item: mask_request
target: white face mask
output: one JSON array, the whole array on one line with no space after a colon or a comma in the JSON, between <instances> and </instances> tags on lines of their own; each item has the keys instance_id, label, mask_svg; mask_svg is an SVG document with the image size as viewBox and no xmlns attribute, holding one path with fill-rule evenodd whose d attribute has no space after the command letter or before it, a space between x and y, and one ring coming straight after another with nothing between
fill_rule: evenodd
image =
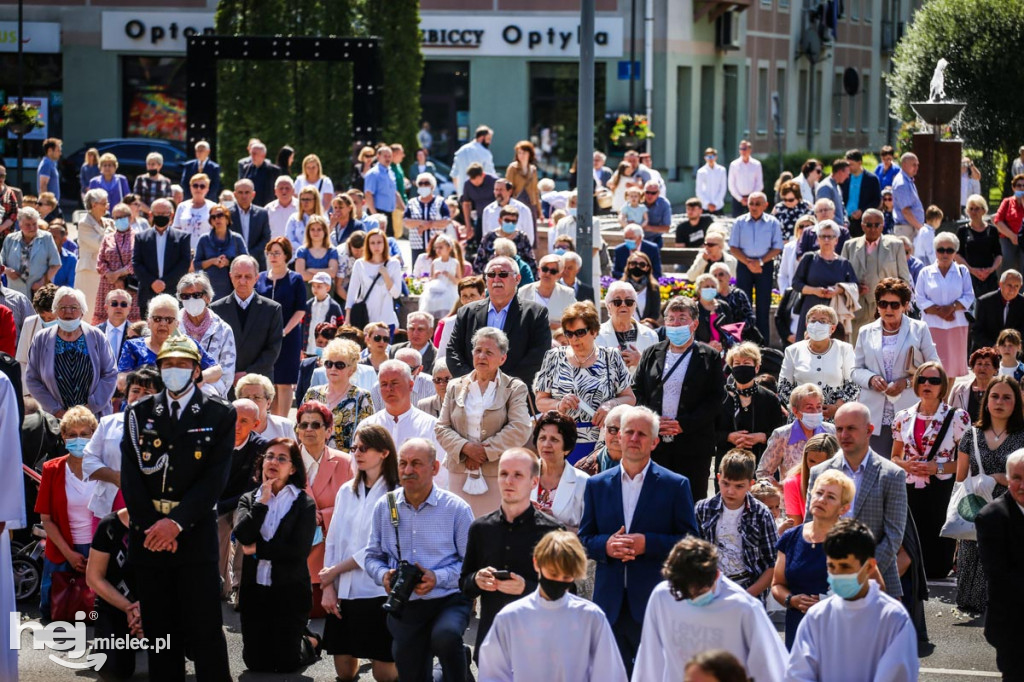
<instances>
[{"instance_id":1,"label":"white face mask","mask_svg":"<svg viewBox=\"0 0 1024 682\"><path fill-rule=\"evenodd\" d=\"M823 413L805 413L799 418L805 427L812 430L818 428L823 423Z\"/></svg>"},{"instance_id":2,"label":"white face mask","mask_svg":"<svg viewBox=\"0 0 1024 682\"><path fill-rule=\"evenodd\" d=\"M809 338L814 341L820 341L828 339L831 335L831 325L821 322L811 322L807 324L806 331Z\"/></svg>"},{"instance_id":3,"label":"white face mask","mask_svg":"<svg viewBox=\"0 0 1024 682\"><path fill-rule=\"evenodd\" d=\"M193 317L198 317L206 310L206 302L202 299L188 299L183 302L183 306L186 313Z\"/></svg>"},{"instance_id":4,"label":"white face mask","mask_svg":"<svg viewBox=\"0 0 1024 682\"><path fill-rule=\"evenodd\" d=\"M433 188L428 186L417 186L417 192L420 198L426 198L430 196L433 192Z\"/></svg>"},{"instance_id":5,"label":"white face mask","mask_svg":"<svg viewBox=\"0 0 1024 682\"><path fill-rule=\"evenodd\" d=\"M79 329L81 325L81 318L77 318L72 320L68 320L58 319L57 323L60 330L69 333L73 332Z\"/></svg>"},{"instance_id":6,"label":"white face mask","mask_svg":"<svg viewBox=\"0 0 1024 682\"><path fill-rule=\"evenodd\" d=\"M180 394L187 388L192 381L193 369L171 367L173 368L166 368L161 370L161 377L166 388L171 392L175 394Z\"/></svg>"}]
</instances>

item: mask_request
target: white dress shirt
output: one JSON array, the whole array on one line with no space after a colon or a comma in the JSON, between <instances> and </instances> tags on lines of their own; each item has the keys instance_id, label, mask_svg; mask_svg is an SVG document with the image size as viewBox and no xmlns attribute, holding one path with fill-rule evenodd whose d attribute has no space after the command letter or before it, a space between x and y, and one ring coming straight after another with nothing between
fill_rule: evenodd
<instances>
[{"instance_id":1,"label":"white dress shirt","mask_svg":"<svg viewBox=\"0 0 1024 682\"><path fill-rule=\"evenodd\" d=\"M248 245L249 235L249 226L252 213L252 206L250 205L250 210L245 210L238 206L239 222L240 223L239 228L246 244Z\"/></svg>"},{"instance_id":2,"label":"white dress shirt","mask_svg":"<svg viewBox=\"0 0 1024 682\"><path fill-rule=\"evenodd\" d=\"M423 438L434 444L439 462L443 459L445 451L437 440L435 434L437 419L431 415L410 405L409 410L396 417L384 409L378 411L366 419L362 420L361 424L374 424L382 426L389 432L397 446L412 438ZM434 483L446 491L448 487L448 476L447 469L440 465L438 474L434 478Z\"/></svg>"},{"instance_id":3,"label":"white dress shirt","mask_svg":"<svg viewBox=\"0 0 1024 682\"><path fill-rule=\"evenodd\" d=\"M243 299L239 297L237 293L233 292L233 295L237 303L243 310L247 309L253 300L256 295L255 289L247 298Z\"/></svg>"},{"instance_id":4,"label":"white dress shirt","mask_svg":"<svg viewBox=\"0 0 1024 682\"><path fill-rule=\"evenodd\" d=\"M354 492L351 484L347 483L339 488L335 499L332 520L326 536L324 562L324 567L332 567L352 557L359 568L342 573L335 582L338 599L358 599L382 597L386 595L383 587L377 585L363 569L365 563L366 549L372 530L373 510L378 500L387 493L384 476L380 476L368 491L361 483L358 493Z\"/></svg>"},{"instance_id":5,"label":"white dress shirt","mask_svg":"<svg viewBox=\"0 0 1024 682\"><path fill-rule=\"evenodd\" d=\"M645 478L650 466L650 458L647 463L641 471L635 477L631 478L626 471L625 467L621 467L623 513L627 532L631 529L633 518Z\"/></svg>"},{"instance_id":6,"label":"white dress shirt","mask_svg":"<svg viewBox=\"0 0 1024 682\"><path fill-rule=\"evenodd\" d=\"M716 205L716 210L720 210L723 206L728 185L727 171L725 167L717 164L713 167L706 164L697 171L696 182L696 194L706 211L711 204Z\"/></svg>"},{"instance_id":7,"label":"white dress shirt","mask_svg":"<svg viewBox=\"0 0 1024 682\"><path fill-rule=\"evenodd\" d=\"M301 446L300 450L301 456L306 472L308 486L312 487L318 472L320 460L315 459L310 455L305 447ZM322 452L321 457L322 459L323 454Z\"/></svg>"},{"instance_id":8,"label":"white dress shirt","mask_svg":"<svg viewBox=\"0 0 1024 682\"><path fill-rule=\"evenodd\" d=\"M536 242L532 210L517 199L511 198L507 205L516 208L518 212L517 230L525 234L532 244ZM495 201L485 207L481 218L482 234L484 236L491 232L500 231L500 212L503 207Z\"/></svg>"},{"instance_id":9,"label":"white dress shirt","mask_svg":"<svg viewBox=\"0 0 1024 682\"><path fill-rule=\"evenodd\" d=\"M966 266L954 262L944 276L941 272L937 264L928 265L919 272L915 288L918 306L923 311L934 305L948 305L958 301L965 309L971 309L975 299L971 278ZM943 330L969 326L964 310L957 310L953 321L947 321L934 314L924 313L922 319L930 328Z\"/></svg>"},{"instance_id":10,"label":"white dress shirt","mask_svg":"<svg viewBox=\"0 0 1024 682\"><path fill-rule=\"evenodd\" d=\"M472 381L468 392L465 397L465 403L464 407L467 420L468 439L473 442L481 442L481 425L484 412L493 405L496 389L496 381L489 382L485 391L481 393L478 381Z\"/></svg>"},{"instance_id":11,"label":"white dress shirt","mask_svg":"<svg viewBox=\"0 0 1024 682\"><path fill-rule=\"evenodd\" d=\"M297 212L298 208L298 202L294 197L291 202L286 206L282 205L278 200L271 201L266 207L268 215L271 234L271 238L285 236L289 218Z\"/></svg>"},{"instance_id":12,"label":"white dress shirt","mask_svg":"<svg viewBox=\"0 0 1024 682\"><path fill-rule=\"evenodd\" d=\"M760 161L752 157L745 163L741 157L734 160L730 163L728 174L728 188L734 199L738 201L754 192L763 191L764 187L762 168Z\"/></svg>"},{"instance_id":13,"label":"white dress shirt","mask_svg":"<svg viewBox=\"0 0 1024 682\"><path fill-rule=\"evenodd\" d=\"M108 468L119 473L121 469L121 443L124 431L124 411L102 417L94 434L85 448L82 463L84 480L89 481L96 472L103 468ZM90 509L99 519L110 513L118 488L114 484L96 480L96 485L88 505Z\"/></svg>"}]
</instances>

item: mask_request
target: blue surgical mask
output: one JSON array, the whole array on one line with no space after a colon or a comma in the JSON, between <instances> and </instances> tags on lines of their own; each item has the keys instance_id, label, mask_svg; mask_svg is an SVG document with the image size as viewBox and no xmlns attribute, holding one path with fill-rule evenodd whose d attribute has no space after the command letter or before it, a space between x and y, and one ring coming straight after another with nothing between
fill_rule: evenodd
<instances>
[{"instance_id":1,"label":"blue surgical mask","mask_svg":"<svg viewBox=\"0 0 1024 682\"><path fill-rule=\"evenodd\" d=\"M698 608L705 607L713 601L715 597L715 590L717 583L717 578L716 583L712 584L710 589L697 597L685 600L691 605Z\"/></svg>"},{"instance_id":2,"label":"blue surgical mask","mask_svg":"<svg viewBox=\"0 0 1024 682\"><path fill-rule=\"evenodd\" d=\"M665 326L666 336L672 345L677 346L682 346L688 343L692 337L692 333L689 325L684 325L680 326Z\"/></svg>"},{"instance_id":3,"label":"blue surgical mask","mask_svg":"<svg viewBox=\"0 0 1024 682\"><path fill-rule=\"evenodd\" d=\"M82 321L80 317L72 320L68 320L58 319L57 322L59 328L66 333L70 333L79 329Z\"/></svg>"},{"instance_id":4,"label":"blue surgical mask","mask_svg":"<svg viewBox=\"0 0 1024 682\"><path fill-rule=\"evenodd\" d=\"M863 586L858 577L858 573L844 574L834 574L828 573L827 580L833 593L844 599L851 599L857 595L861 590Z\"/></svg>"},{"instance_id":5,"label":"blue surgical mask","mask_svg":"<svg viewBox=\"0 0 1024 682\"><path fill-rule=\"evenodd\" d=\"M185 391L192 381L193 370L188 368L169 367L161 370L161 378L166 388L171 392L175 394L180 394Z\"/></svg>"},{"instance_id":6,"label":"blue surgical mask","mask_svg":"<svg viewBox=\"0 0 1024 682\"><path fill-rule=\"evenodd\" d=\"M565 254L567 249L563 248L557 248L554 250L554 254L561 256Z\"/></svg>"},{"instance_id":7,"label":"blue surgical mask","mask_svg":"<svg viewBox=\"0 0 1024 682\"><path fill-rule=\"evenodd\" d=\"M84 454L84 450L90 439L79 437L65 440L65 446L69 454L77 458L82 458Z\"/></svg>"},{"instance_id":8,"label":"blue surgical mask","mask_svg":"<svg viewBox=\"0 0 1024 682\"><path fill-rule=\"evenodd\" d=\"M1015 190L1014 193L1015 197L1019 199L1024 198L1024 190Z\"/></svg>"},{"instance_id":9,"label":"blue surgical mask","mask_svg":"<svg viewBox=\"0 0 1024 682\"><path fill-rule=\"evenodd\" d=\"M804 413L800 418L800 420L804 426L812 430L820 427L823 421L823 413Z\"/></svg>"},{"instance_id":10,"label":"blue surgical mask","mask_svg":"<svg viewBox=\"0 0 1024 682\"><path fill-rule=\"evenodd\" d=\"M322 357L324 349L323 347L317 347L314 349L314 353L317 358Z\"/></svg>"},{"instance_id":11,"label":"blue surgical mask","mask_svg":"<svg viewBox=\"0 0 1024 682\"><path fill-rule=\"evenodd\" d=\"M717 289L712 287L704 287L706 288L701 288L700 293L702 299L706 301L711 301L715 299L717 295Z\"/></svg>"},{"instance_id":12,"label":"blue surgical mask","mask_svg":"<svg viewBox=\"0 0 1024 682\"><path fill-rule=\"evenodd\" d=\"M57 324L58 320L57 318L54 319L48 322L42 322L41 325L44 328L48 328L53 326Z\"/></svg>"},{"instance_id":13,"label":"blue surgical mask","mask_svg":"<svg viewBox=\"0 0 1024 682\"><path fill-rule=\"evenodd\" d=\"M567 210L567 214L572 217L576 217L578 209L575 207L569 207L565 210Z\"/></svg>"},{"instance_id":14,"label":"blue surgical mask","mask_svg":"<svg viewBox=\"0 0 1024 682\"><path fill-rule=\"evenodd\" d=\"M636 240L638 241L633 241L625 242L628 246L628 248L632 251L639 249L641 244L641 240Z\"/></svg>"},{"instance_id":15,"label":"blue surgical mask","mask_svg":"<svg viewBox=\"0 0 1024 682\"><path fill-rule=\"evenodd\" d=\"M130 218L126 217L120 217L113 220L116 230L120 232L125 232L130 229Z\"/></svg>"},{"instance_id":16,"label":"blue surgical mask","mask_svg":"<svg viewBox=\"0 0 1024 682\"><path fill-rule=\"evenodd\" d=\"M517 223L509 221L501 223L501 228L504 233L510 234L516 231Z\"/></svg>"}]
</instances>

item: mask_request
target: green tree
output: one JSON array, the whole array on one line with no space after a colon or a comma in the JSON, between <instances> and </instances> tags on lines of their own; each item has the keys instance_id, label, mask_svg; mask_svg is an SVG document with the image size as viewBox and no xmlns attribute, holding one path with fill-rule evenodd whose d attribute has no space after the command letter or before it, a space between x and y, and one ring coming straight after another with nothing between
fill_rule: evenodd
<instances>
[{"instance_id":1,"label":"green tree","mask_svg":"<svg viewBox=\"0 0 1024 682\"><path fill-rule=\"evenodd\" d=\"M994 157L998 152L1011 159L1017 156L1016 149L1024 139L1024 119L1020 115L1019 93L1024 91L1024 72L1018 66L1014 47L1024 43L1024 2L1000 0L929 0L916 13L912 24L898 45L893 58L893 73L887 78L893 94L893 113L903 121L912 121L915 117L909 103L928 99L931 79L938 60L943 57L949 62L945 72L945 98L968 103L955 128L968 147L984 152L978 164L984 175L983 182L992 182L996 176Z\"/></svg>"},{"instance_id":2,"label":"green tree","mask_svg":"<svg viewBox=\"0 0 1024 682\"><path fill-rule=\"evenodd\" d=\"M368 35L379 36L382 42L382 48L380 69L385 76L382 101L384 141L402 143L409 156L413 156L412 151L417 147L416 134L419 129L421 112L419 96L423 67L423 59L420 47L419 18L419 0L365 0L365 27Z\"/></svg>"}]
</instances>

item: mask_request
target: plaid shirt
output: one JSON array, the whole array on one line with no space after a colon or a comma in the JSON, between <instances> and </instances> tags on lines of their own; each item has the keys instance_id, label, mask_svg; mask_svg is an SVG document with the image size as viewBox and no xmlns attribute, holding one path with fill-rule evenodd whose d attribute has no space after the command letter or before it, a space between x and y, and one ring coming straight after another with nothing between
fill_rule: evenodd
<instances>
[{"instance_id":1,"label":"plaid shirt","mask_svg":"<svg viewBox=\"0 0 1024 682\"><path fill-rule=\"evenodd\" d=\"M750 575L751 581L746 587L758 578L767 570L775 565L778 536L775 520L766 506L748 493L746 497L745 506L739 522L739 533L742 540L742 552L746 572ZM697 524L701 538L717 546L718 523L722 515L723 505L721 493L711 498L700 501L696 506Z\"/></svg>"},{"instance_id":2,"label":"plaid shirt","mask_svg":"<svg viewBox=\"0 0 1024 682\"><path fill-rule=\"evenodd\" d=\"M156 200L162 198L169 198L172 196L171 189L171 181L165 176L159 174L151 178L146 174L138 176L135 181L133 191L141 200L145 205L150 206Z\"/></svg>"}]
</instances>

